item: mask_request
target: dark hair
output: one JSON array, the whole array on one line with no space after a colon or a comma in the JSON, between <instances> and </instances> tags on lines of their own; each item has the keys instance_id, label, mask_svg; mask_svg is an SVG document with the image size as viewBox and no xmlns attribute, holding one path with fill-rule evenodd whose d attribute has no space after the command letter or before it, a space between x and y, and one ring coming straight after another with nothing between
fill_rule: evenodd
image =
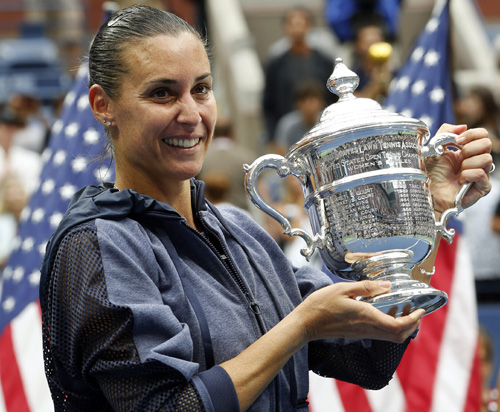
<instances>
[{"instance_id":1,"label":"dark hair","mask_svg":"<svg viewBox=\"0 0 500 412\"><path fill-rule=\"evenodd\" d=\"M314 18L313 14L311 10L304 6L293 6L295 7L291 7L286 10L282 17L282 23L283 25L287 23L289 18L292 14L297 12L302 13L307 20L311 27L312 26L313 26L315 22L314 23Z\"/></svg>"},{"instance_id":2,"label":"dark hair","mask_svg":"<svg viewBox=\"0 0 500 412\"><path fill-rule=\"evenodd\" d=\"M494 117L498 116L499 112L500 112L499 107L492 92L490 88L483 86L475 86L470 89L469 94L475 96L477 96L482 103L484 107L484 111L486 116L490 116Z\"/></svg>"},{"instance_id":3,"label":"dark hair","mask_svg":"<svg viewBox=\"0 0 500 412\"><path fill-rule=\"evenodd\" d=\"M299 83L294 90L294 100L297 102L301 100L304 100L311 97L320 99L325 101L325 92L326 88L323 84L316 80L312 79L307 79Z\"/></svg>"},{"instance_id":4,"label":"dark hair","mask_svg":"<svg viewBox=\"0 0 500 412\"><path fill-rule=\"evenodd\" d=\"M25 127L26 123L26 121L19 115L14 111L11 109L7 107L0 111L0 124L15 126L20 128Z\"/></svg>"},{"instance_id":5,"label":"dark hair","mask_svg":"<svg viewBox=\"0 0 500 412\"><path fill-rule=\"evenodd\" d=\"M88 58L89 64L89 88L94 84L99 84L110 97L115 97L119 95L122 76L127 73L127 68L122 59L122 53L128 44L140 42L148 38L160 35L178 36L183 33L191 33L199 39L206 49L208 44L199 32L182 19L171 13L145 5L134 5L118 11L109 17L107 21L102 25L94 38L90 47Z\"/></svg>"}]
</instances>

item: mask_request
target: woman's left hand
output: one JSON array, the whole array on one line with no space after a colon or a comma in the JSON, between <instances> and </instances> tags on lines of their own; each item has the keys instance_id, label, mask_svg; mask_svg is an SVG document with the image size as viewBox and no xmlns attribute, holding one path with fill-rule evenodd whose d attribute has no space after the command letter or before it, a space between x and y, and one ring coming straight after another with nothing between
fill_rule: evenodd
<instances>
[{"instance_id":1,"label":"woman's left hand","mask_svg":"<svg viewBox=\"0 0 500 412\"><path fill-rule=\"evenodd\" d=\"M472 205L491 190L489 175L492 167L491 142L485 129L479 128L467 130L467 125L455 125L443 124L437 133L449 132L459 135L456 140L457 144L461 146L461 150L445 150L441 156L429 157L425 159L427 169L429 176L429 186L433 198L435 210L442 212L455 206L455 197L462 186L468 183L473 183L462 200L462 207L466 208Z\"/></svg>"}]
</instances>

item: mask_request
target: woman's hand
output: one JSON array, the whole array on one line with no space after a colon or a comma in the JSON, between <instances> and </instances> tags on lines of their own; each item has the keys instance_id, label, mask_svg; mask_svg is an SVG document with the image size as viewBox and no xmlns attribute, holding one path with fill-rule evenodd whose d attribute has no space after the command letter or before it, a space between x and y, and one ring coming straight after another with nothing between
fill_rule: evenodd
<instances>
[{"instance_id":1,"label":"woman's hand","mask_svg":"<svg viewBox=\"0 0 500 412\"><path fill-rule=\"evenodd\" d=\"M355 296L376 296L390 291L390 283L377 281L366 280L358 282L341 282L321 289L313 293L300 305L296 309L301 315L305 330L306 341L331 338L342 338L361 339L366 338L390 341L397 343L402 343L414 332L419 325L424 310L419 309L407 315L396 318L384 313L370 304L356 300Z\"/></svg>"},{"instance_id":2,"label":"woman's hand","mask_svg":"<svg viewBox=\"0 0 500 412\"><path fill-rule=\"evenodd\" d=\"M455 141L463 148L459 150L445 150L443 155L425 158L426 166L429 176L429 187L433 197L435 210L441 212L454 206L455 197L462 186L468 183L473 183L462 200L462 207L466 208L472 205L491 190L489 175L492 165L491 148L492 144L485 129L480 128L467 130L467 125L455 125L443 124L437 133L450 132L459 135Z\"/></svg>"},{"instance_id":3,"label":"woman's hand","mask_svg":"<svg viewBox=\"0 0 500 412\"><path fill-rule=\"evenodd\" d=\"M396 318L386 314L367 303L356 300L355 296L373 296L388 292L391 286L382 282L368 281L339 283L325 287L314 292L268 332L234 358L220 364L230 376L236 390L242 412L248 409L264 389L284 366L291 356L311 341L323 338L370 338L402 343L412 334L419 325L423 310L419 309L410 314Z\"/></svg>"}]
</instances>

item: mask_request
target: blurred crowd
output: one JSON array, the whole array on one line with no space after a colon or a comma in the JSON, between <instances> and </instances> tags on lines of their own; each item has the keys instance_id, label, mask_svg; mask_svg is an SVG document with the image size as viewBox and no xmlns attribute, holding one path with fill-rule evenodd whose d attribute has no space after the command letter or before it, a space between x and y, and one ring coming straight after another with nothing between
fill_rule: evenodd
<instances>
[{"instance_id":1,"label":"blurred crowd","mask_svg":"<svg viewBox=\"0 0 500 412\"><path fill-rule=\"evenodd\" d=\"M342 43L350 50L350 67L361 79L355 95L383 102L392 79L398 68L398 60L393 51L397 44L394 21L369 9L353 16L347 32L340 24L336 32L330 25L329 38L317 35L316 27L323 25L306 6L287 9L282 18L282 38L272 44L262 62L265 78L262 100L262 140L257 152L246 147L235 135L231 119L221 115L200 177L207 183L207 197L215 204L233 204L255 215L257 209L250 205L244 190L242 164L249 164L261 153L276 153L284 156L292 145L298 142L315 124L324 108L335 102L336 97L325 88L325 82L332 72L336 50L331 50L330 45ZM48 101L42 101L37 95L24 92L11 94L0 106L0 269L6 262L13 245L21 212L37 186L42 165L41 156L50 139L50 129L60 110L64 95L58 95ZM497 99L498 91L480 84L463 91L457 89L455 100L456 124L487 128L493 144L494 161L499 167L491 174L492 188L491 194L463 213L464 234L470 248L474 269L478 303L500 303L500 111ZM263 178L259 189L269 203L289 219L292 226L310 230L309 222L303 208L303 197L299 181L294 178L279 179L274 172ZM302 240L281 235L282 228L273 220L259 213L256 218L261 222L298 266L307 262L300 254L300 248L304 246ZM313 257L312 264L320 264L317 257ZM485 358L491 350L486 344Z\"/></svg>"},{"instance_id":2,"label":"blurred crowd","mask_svg":"<svg viewBox=\"0 0 500 412\"><path fill-rule=\"evenodd\" d=\"M32 194L38 186L42 164L41 155L48 142L53 116L57 116L57 111L60 104L59 98L53 102L55 110L51 112L52 116L48 117L46 109L37 97L23 94L12 94L7 101L0 109L0 264L0 268L5 264L14 243L21 212Z\"/></svg>"}]
</instances>

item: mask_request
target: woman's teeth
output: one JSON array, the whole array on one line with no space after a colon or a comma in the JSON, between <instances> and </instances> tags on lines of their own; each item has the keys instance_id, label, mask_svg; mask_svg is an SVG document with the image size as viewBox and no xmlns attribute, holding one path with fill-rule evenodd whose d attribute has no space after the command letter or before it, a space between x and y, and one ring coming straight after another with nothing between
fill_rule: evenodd
<instances>
[{"instance_id":1,"label":"woman's teeth","mask_svg":"<svg viewBox=\"0 0 500 412\"><path fill-rule=\"evenodd\" d=\"M194 146L199 142L200 138L190 139L177 139L173 138L175 139L164 139L165 143L172 146L179 147L189 148Z\"/></svg>"}]
</instances>

